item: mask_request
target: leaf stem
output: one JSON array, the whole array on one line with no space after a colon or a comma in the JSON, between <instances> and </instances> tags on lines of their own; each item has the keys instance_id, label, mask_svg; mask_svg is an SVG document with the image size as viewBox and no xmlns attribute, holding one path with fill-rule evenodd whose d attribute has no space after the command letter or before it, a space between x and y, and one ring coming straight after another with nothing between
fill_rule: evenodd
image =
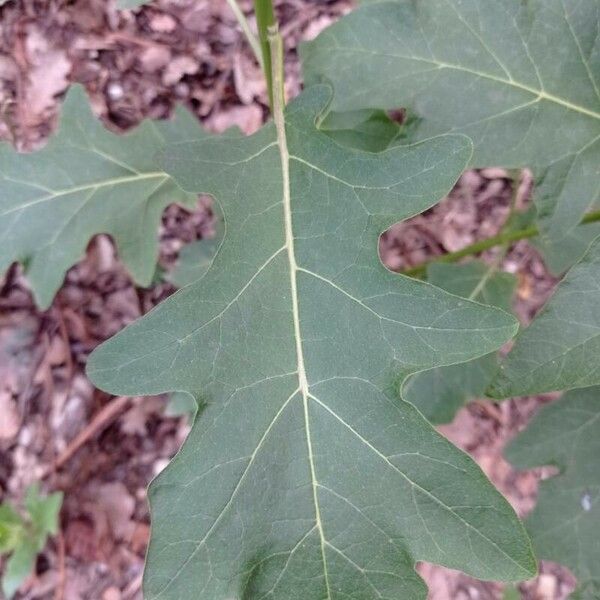
<instances>
[{"instance_id":1,"label":"leaf stem","mask_svg":"<svg viewBox=\"0 0 600 600\"><path fill-rule=\"evenodd\" d=\"M289 267L291 304L297 360L298 389L289 398L295 397L298 392L302 395L302 400L308 457L315 513L315 527L319 535L326 593L327 599L332 598L327 558L326 539L323 529L313 446L309 408L309 400L322 404L319 400L310 394L303 348L299 304L297 275L300 269L295 255L289 165L290 158L287 141L284 112L285 104L284 85L283 42L276 23L268 27L268 37L271 49L272 67L273 99L272 109L281 161L283 190L282 200L284 216L285 236Z\"/></svg>"},{"instance_id":2,"label":"leaf stem","mask_svg":"<svg viewBox=\"0 0 600 600\"><path fill-rule=\"evenodd\" d=\"M252 31L247 19L236 0L227 0L227 2L235 16L244 33L257 61L264 71L264 66L260 43Z\"/></svg>"},{"instance_id":3,"label":"leaf stem","mask_svg":"<svg viewBox=\"0 0 600 600\"><path fill-rule=\"evenodd\" d=\"M476 242L457 251L435 257L415 267L402 271L402 274L410 276L417 276L421 275L425 272L428 265L434 263L453 263L465 257L475 255L499 245L510 244L525 239L529 239L540 235L540 231L537 226L531 226L523 229L504 231L495 236ZM600 221L600 210L586 214L581 221L580 225L588 224Z\"/></svg>"},{"instance_id":4,"label":"leaf stem","mask_svg":"<svg viewBox=\"0 0 600 600\"><path fill-rule=\"evenodd\" d=\"M271 47L269 37L269 29L276 24L272 0L254 0L255 11L256 15L260 46L262 54L262 63L267 85L271 109L273 112L273 83L272 68Z\"/></svg>"}]
</instances>

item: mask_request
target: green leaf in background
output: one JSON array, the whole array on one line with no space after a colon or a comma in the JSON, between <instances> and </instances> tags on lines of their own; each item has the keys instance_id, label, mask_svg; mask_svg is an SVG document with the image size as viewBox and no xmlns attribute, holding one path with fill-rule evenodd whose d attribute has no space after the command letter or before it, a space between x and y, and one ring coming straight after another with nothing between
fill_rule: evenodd
<instances>
[{"instance_id":1,"label":"green leaf in background","mask_svg":"<svg viewBox=\"0 0 600 600\"><path fill-rule=\"evenodd\" d=\"M199 240L186 245L181 250L175 267L165 278L177 287L183 287L200 279L204 275L211 265L218 250L222 242L224 233L221 218L215 217L216 222L215 235L213 238Z\"/></svg>"},{"instance_id":2,"label":"green leaf in background","mask_svg":"<svg viewBox=\"0 0 600 600\"><path fill-rule=\"evenodd\" d=\"M19 544L23 530L23 520L16 510L10 504L0 504L0 553L5 553L13 551Z\"/></svg>"},{"instance_id":3,"label":"green leaf in background","mask_svg":"<svg viewBox=\"0 0 600 600\"><path fill-rule=\"evenodd\" d=\"M180 109L175 120L162 122L147 121L130 133L119 136L107 130L92 113L83 89L76 85L69 91L63 108L58 131L41 151L29 154L19 154L7 143L0 145L0 274L14 261L24 262L37 303L43 308L48 306L63 280L66 271L82 257L92 236L101 233L111 234L116 243L122 258L138 285L147 286L152 279L158 251L157 230L163 210L169 204L178 202L190 206L195 206L196 196L182 191L156 164L154 156L166 143L201 138L205 136L194 116Z\"/></svg>"},{"instance_id":4,"label":"green leaf in background","mask_svg":"<svg viewBox=\"0 0 600 600\"><path fill-rule=\"evenodd\" d=\"M134 9L139 7L149 2L149 0L116 0L116 4L117 8L121 10L126 9Z\"/></svg>"},{"instance_id":5,"label":"green leaf in background","mask_svg":"<svg viewBox=\"0 0 600 600\"><path fill-rule=\"evenodd\" d=\"M532 167L540 186L536 193L536 203L545 233L556 240L571 231L600 196L600 54L597 41L600 24L600 0L426 0L397 0L372 3L346 16L302 49L306 81L325 79L333 83L335 90L332 110L341 112L370 108L381 109L408 108L421 118L412 131L416 140L447 131L461 132L474 139L475 149L471 166Z\"/></svg>"},{"instance_id":6,"label":"green leaf in background","mask_svg":"<svg viewBox=\"0 0 600 600\"><path fill-rule=\"evenodd\" d=\"M402 389L402 397L416 406L428 420L435 424L452 422L457 411L468 401L485 396L485 392L498 368L498 360L495 352L487 355L462 364L438 368L413 375L407 380ZM473 300L511 312L511 301L516 285L516 279L512 274L490 271L490 266L480 261L473 261L461 265L434 263L427 267L427 280L434 285L462 297L470 297L474 293Z\"/></svg>"},{"instance_id":7,"label":"green leaf in background","mask_svg":"<svg viewBox=\"0 0 600 600\"><path fill-rule=\"evenodd\" d=\"M480 260L473 260L463 264L454 264L432 263L427 267L427 280L432 284L458 296L471 299L481 303L499 308L512 314L512 300L516 287L516 277L509 273L498 271L493 267Z\"/></svg>"},{"instance_id":8,"label":"green leaf in background","mask_svg":"<svg viewBox=\"0 0 600 600\"><path fill-rule=\"evenodd\" d=\"M542 408L525 431L516 438L506 451L507 459L522 470L550 464L559 468L559 475L541 481L537 505L527 520L527 527L532 537L537 556L568 566L578 580L579 586L573 597L582 600L597 600L600 594L600 387L592 387L566 393L561 399Z\"/></svg>"},{"instance_id":9,"label":"green leaf in background","mask_svg":"<svg viewBox=\"0 0 600 600\"><path fill-rule=\"evenodd\" d=\"M361 110L352 112L340 113L330 113L320 125L320 129L328 134L339 144L372 152L377 152L387 149L393 141L399 138L402 130L400 126L389 118L384 111Z\"/></svg>"},{"instance_id":10,"label":"green leaf in background","mask_svg":"<svg viewBox=\"0 0 600 600\"><path fill-rule=\"evenodd\" d=\"M443 564L485 579L516 580L530 577L536 570L529 543L513 511L472 460L439 435L413 406L397 398L398 374L468 360L491 352L515 334L516 321L502 311L464 300L422 282L391 273L380 262L377 248L380 234L394 222L425 210L448 192L470 158L470 144L463 136L445 136L375 155L340 146L314 126L330 97L328 88L315 85L286 108L285 127L268 124L255 135L243 138L216 138L168 147L163 163L184 189L212 194L223 215L227 232L215 260L201 280L184 288L95 351L88 364L88 374L99 388L122 394L154 394L177 390L192 393L203 409L181 451L151 486L152 532L145 577L145 598L187 600L349 598L425 599L427 590L413 568L419 559Z\"/></svg>"},{"instance_id":11,"label":"green leaf in background","mask_svg":"<svg viewBox=\"0 0 600 600\"><path fill-rule=\"evenodd\" d=\"M0 553L9 553L2 576L2 591L9 600L18 590L28 577L32 574L38 553L45 547L49 535L54 535L58 532L59 520L59 514L62 504L63 496L61 492L52 493L47 496L40 495L38 484L33 484L26 491L24 506L27 517L22 517L11 505L5 504L0 505Z\"/></svg>"},{"instance_id":12,"label":"green leaf in background","mask_svg":"<svg viewBox=\"0 0 600 600\"><path fill-rule=\"evenodd\" d=\"M503 592L502 600L521 600L522 597L517 587L513 586L507 586Z\"/></svg>"},{"instance_id":13,"label":"green leaf in background","mask_svg":"<svg viewBox=\"0 0 600 600\"><path fill-rule=\"evenodd\" d=\"M531 243L538 249L542 256L545 264L548 269L553 275L560 276L582 258L591 244L600 234L600 223L591 223L578 226L561 239L555 239L544 237L537 237L532 239Z\"/></svg>"},{"instance_id":14,"label":"green leaf in background","mask_svg":"<svg viewBox=\"0 0 600 600\"><path fill-rule=\"evenodd\" d=\"M38 546L38 550L41 550L45 544L48 535L56 535L58 531L59 515L62 506L63 496L60 492L53 493L47 496L40 495L39 486L35 483L27 489L24 503L32 526L37 535Z\"/></svg>"},{"instance_id":15,"label":"green leaf in background","mask_svg":"<svg viewBox=\"0 0 600 600\"><path fill-rule=\"evenodd\" d=\"M9 557L6 563L2 580L2 590L7 599L10 600L26 580L32 573L35 566L38 550L34 542L29 539L24 539Z\"/></svg>"},{"instance_id":16,"label":"green leaf in background","mask_svg":"<svg viewBox=\"0 0 600 600\"><path fill-rule=\"evenodd\" d=\"M586 387L600 383L600 305L599 298L600 266L600 237L592 244L582 259L567 274L553 295L530 325L517 336L514 346L503 363L488 392L494 399Z\"/></svg>"},{"instance_id":17,"label":"green leaf in background","mask_svg":"<svg viewBox=\"0 0 600 600\"><path fill-rule=\"evenodd\" d=\"M561 276L583 257L590 245L600 234L600 223L596 222L580 224L563 237L559 239L549 238L545 236L537 236L529 238L529 242L538 250L548 271L553 275L557 277ZM514 212L510 224L510 231L517 231L535 227L536 211L534 206L530 206L525 212Z\"/></svg>"}]
</instances>

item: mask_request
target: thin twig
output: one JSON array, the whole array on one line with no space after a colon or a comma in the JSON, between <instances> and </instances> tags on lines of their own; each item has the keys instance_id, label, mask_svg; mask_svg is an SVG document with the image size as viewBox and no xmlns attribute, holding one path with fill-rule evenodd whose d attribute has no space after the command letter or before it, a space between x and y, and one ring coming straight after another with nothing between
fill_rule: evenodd
<instances>
[{"instance_id":1,"label":"thin twig","mask_svg":"<svg viewBox=\"0 0 600 600\"><path fill-rule=\"evenodd\" d=\"M132 398L123 396L124 397L118 397L105 406L96 414L92 420L71 442L60 456L54 462L53 469L58 470L67 462L71 459L74 454L93 437L105 429L123 412L128 408L131 403Z\"/></svg>"},{"instance_id":2,"label":"thin twig","mask_svg":"<svg viewBox=\"0 0 600 600\"><path fill-rule=\"evenodd\" d=\"M251 29L247 19L236 0L227 0L227 2L237 19L239 24L241 27L260 67L264 69L263 59L260 44L257 38Z\"/></svg>"},{"instance_id":3,"label":"thin twig","mask_svg":"<svg viewBox=\"0 0 600 600\"><path fill-rule=\"evenodd\" d=\"M500 267L510 248L510 243L503 244L497 257L492 262L480 280L472 291L468 298L471 300L476 299L485 287L491 278ZM522 177L522 172L518 170L512 171L512 188L511 199L509 208L509 212L501 229L500 234L510 229L512 225L516 209L520 184Z\"/></svg>"},{"instance_id":4,"label":"thin twig","mask_svg":"<svg viewBox=\"0 0 600 600\"><path fill-rule=\"evenodd\" d=\"M435 263L451 263L456 262L462 258L478 254L486 250L505 244L511 244L517 241L525 239L529 239L540 235L540 231L537 226L531 226L520 230L508 231L499 234L474 243L460 250L435 257L425 262L418 266L402 271L402 275L415 276L422 275L430 264ZM579 225L585 225L600 221L600 211L593 211L584 216Z\"/></svg>"},{"instance_id":5,"label":"thin twig","mask_svg":"<svg viewBox=\"0 0 600 600\"><path fill-rule=\"evenodd\" d=\"M144 576L140 575L133 580L132 580L130 584L123 590L122 596L123 600L131 600L135 597L137 597L138 592L141 590L143 582L143 577Z\"/></svg>"},{"instance_id":6,"label":"thin twig","mask_svg":"<svg viewBox=\"0 0 600 600\"><path fill-rule=\"evenodd\" d=\"M54 600L63 600L64 596L66 581L66 567L65 563L66 553L64 535L60 529L57 536L58 571L58 576L54 596Z\"/></svg>"}]
</instances>

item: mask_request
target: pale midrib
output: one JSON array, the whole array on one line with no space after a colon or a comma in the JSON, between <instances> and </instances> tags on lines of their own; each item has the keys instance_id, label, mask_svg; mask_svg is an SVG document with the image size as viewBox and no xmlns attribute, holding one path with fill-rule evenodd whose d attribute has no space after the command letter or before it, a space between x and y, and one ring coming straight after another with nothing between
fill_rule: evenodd
<instances>
[{"instance_id":1,"label":"pale midrib","mask_svg":"<svg viewBox=\"0 0 600 600\"><path fill-rule=\"evenodd\" d=\"M523 90L537 96L537 100L545 100L562 106L570 110L581 113L595 119L600 119L600 113L594 111L573 103L558 96L549 93L544 90L540 90L512 79L510 80L488 74L451 64L445 63L438 63L440 68L452 69L465 72Z\"/></svg>"},{"instance_id":2,"label":"pale midrib","mask_svg":"<svg viewBox=\"0 0 600 600\"><path fill-rule=\"evenodd\" d=\"M53 191L46 195L27 203L16 206L0 214L0 218L6 216L12 213L17 212L56 198L62 196L76 193L84 191L92 191L100 188L124 184L149 179L154 179L161 178L166 180L169 176L163 172L157 171L140 174L115 178L110 179L96 183L91 183Z\"/></svg>"},{"instance_id":3,"label":"pale midrib","mask_svg":"<svg viewBox=\"0 0 600 600\"><path fill-rule=\"evenodd\" d=\"M351 52L360 53L399 59L410 60L426 63L437 67L443 69L455 70L500 83L532 94L536 96L538 100L545 100L562 106L570 110L581 113L596 120L600 120L600 113L569 101L555 95L519 82L513 79L508 79L454 64L421 57L400 55L392 53L386 53L376 52L363 48L352 48L337 46L333 49Z\"/></svg>"},{"instance_id":4,"label":"pale midrib","mask_svg":"<svg viewBox=\"0 0 600 600\"><path fill-rule=\"evenodd\" d=\"M299 381L299 389L302 395L304 418L314 506L316 526L319 534L327 598L332 599L329 581L326 554L326 540L324 534L320 510L318 494L318 487L311 436L308 404L310 396L302 347L298 297L297 274L299 270L295 255L292 216L289 168L290 156L287 145L283 107L283 92L275 81L273 116L276 128L278 144L280 154L282 173L284 221L285 231L285 243L289 264L292 311L297 359L297 369Z\"/></svg>"}]
</instances>

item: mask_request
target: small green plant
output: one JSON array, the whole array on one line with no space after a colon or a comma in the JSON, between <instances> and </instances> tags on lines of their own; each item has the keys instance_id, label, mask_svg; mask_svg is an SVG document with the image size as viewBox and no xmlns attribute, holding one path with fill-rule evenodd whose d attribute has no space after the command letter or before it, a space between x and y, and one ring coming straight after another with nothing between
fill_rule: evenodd
<instances>
[{"instance_id":1,"label":"small green plant","mask_svg":"<svg viewBox=\"0 0 600 600\"><path fill-rule=\"evenodd\" d=\"M172 201L191 206L199 192L211 194L224 228L215 241L189 246L171 279L183 289L93 352L87 373L99 388L121 395L174 393L173 411L197 412L188 441L149 490L153 525L144 583L145 598L166 600L423 599L428 591L413 567L418 560L449 566L483 579L520 581L535 575L536 562L528 536L513 511L472 460L449 443L429 424L448 421L467 400L580 388L545 410L507 453L519 467L558 464L562 473L543 485L538 507L527 523L537 556L568 564L579 579L579 598L595 598L599 581L597 544L600 528L596 422L600 380L600 271L598 158L600 126L599 0L582 0L567 6L562 0L372 1L339 21L302 49L306 89L285 105L282 46L271 1L256 0L257 38L234 0L229 1L265 72L273 120L251 137L233 131L210 137L181 110L172 123L145 123L127 137L111 134L94 121L80 89L68 92L59 132L43 151L23 158L6 145L0 149L0 236L4 240L0 269L19 259L25 266L38 302L48 306L64 274L96 233L110 233L137 283L150 283L157 256L154 231L163 208ZM466 167L492 165L534 169L536 211L511 215L500 234L397 275L386 270L377 256L378 237L392 224L427 210L448 192ZM452 264L499 245L501 258L513 242L533 239L555 271L568 272L556 293L530 327L521 332L509 311L516 278L480 261ZM6 508L4 543L9 549L23 528L14 509ZM399 127L383 111L407 108L407 121ZM497 349L514 338L516 343L506 359L499 359Z\"/></svg>"},{"instance_id":2,"label":"small green plant","mask_svg":"<svg viewBox=\"0 0 600 600\"><path fill-rule=\"evenodd\" d=\"M25 497L23 510L19 510L9 503L0 504L0 555L6 558L4 573L2 577L2 590L7 599L11 599L33 570L38 553L45 547L48 537L57 534L59 525L58 519L62 503L62 493L58 492L46 496L40 495L39 486L35 484L27 489Z\"/></svg>"}]
</instances>

